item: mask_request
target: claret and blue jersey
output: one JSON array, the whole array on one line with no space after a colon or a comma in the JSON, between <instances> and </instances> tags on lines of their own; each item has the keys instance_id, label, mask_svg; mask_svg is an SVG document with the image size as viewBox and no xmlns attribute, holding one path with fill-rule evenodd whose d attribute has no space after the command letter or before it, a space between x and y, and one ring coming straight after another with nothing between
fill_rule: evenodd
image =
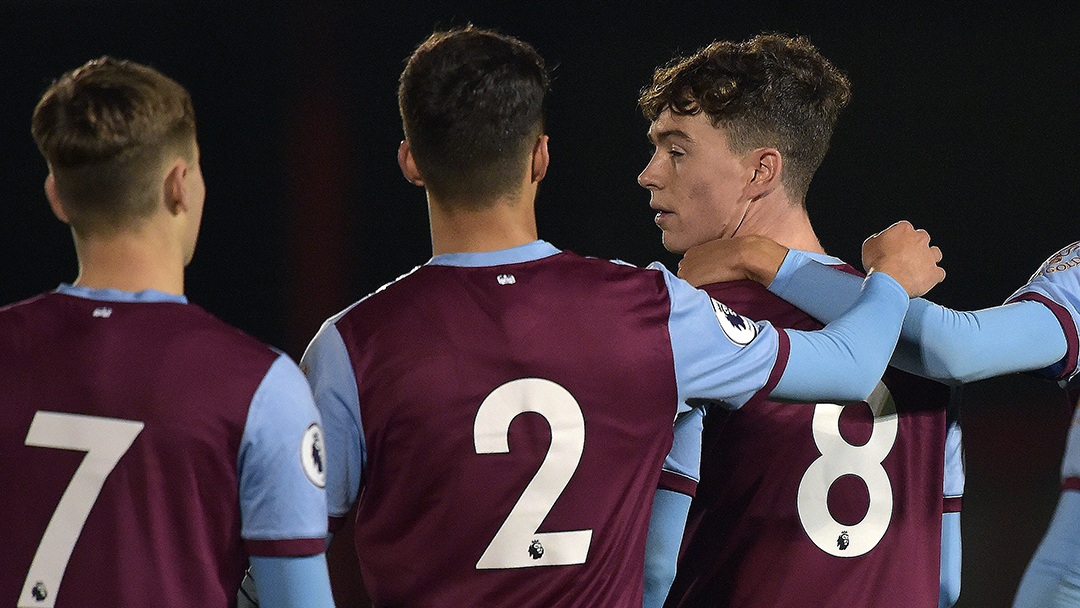
<instances>
[{"instance_id":1,"label":"claret and blue jersey","mask_svg":"<svg viewBox=\"0 0 1080 608\"><path fill-rule=\"evenodd\" d=\"M55 292L0 309L0 393L4 398L5 424L1 426L0 511L14 523L5 533L4 567L0 569L0 598L9 605L47 607L105 605L232 606L249 556L316 557L326 548L324 473L311 456L310 447L319 442L319 417L300 369L285 356L216 319L182 297L151 291L134 293L63 286Z\"/></svg>"},{"instance_id":2,"label":"claret and blue jersey","mask_svg":"<svg viewBox=\"0 0 1080 608\"><path fill-rule=\"evenodd\" d=\"M844 406L831 403L790 404L758 399L735 411L711 407L705 418L700 484L689 514L678 570L666 606L797 607L893 606L900 608L937 606L941 581L940 563L943 512L957 510L964 479L958 450L946 457L947 415L952 399L949 387L890 368L871 398ZM817 331L823 324L751 280L704 285L706 291L741 314L786 328ZM819 260L856 277L854 269L833 258L816 256ZM947 499L942 488L950 485L960 489ZM948 574L958 578L958 567Z\"/></svg>"},{"instance_id":3,"label":"claret and blue jersey","mask_svg":"<svg viewBox=\"0 0 1080 608\"><path fill-rule=\"evenodd\" d=\"M794 376L792 391L823 390L814 373L828 364L814 364L806 349L827 344L799 335L799 365L787 358L788 343L797 336L742 318L658 266L649 270L575 255L540 241L498 252L441 255L327 321L302 358L324 422L329 450L327 490L331 516L342 517L357 504L356 541L366 588L377 605L641 606L644 549L653 495L659 486L693 492L700 434L688 433L692 448L673 446L672 422L679 415L696 415L688 404L702 400L737 408ZM906 305L906 294L889 278L869 299L888 308ZM850 380L829 383L837 399L865 388ZM876 346L883 370L891 335Z\"/></svg>"},{"instance_id":4,"label":"claret and blue jersey","mask_svg":"<svg viewBox=\"0 0 1080 608\"><path fill-rule=\"evenodd\" d=\"M1077 334L1080 307L1080 241L1052 255L1028 281L1001 306L970 312L953 311L919 298L911 301L892 363L918 375L947 382L967 382L1004 374L1027 371L1065 383L1076 376L1080 344ZM1080 580L1080 566L1075 559L1080 532L1073 523L1080 514L1080 500L1071 491L1063 492L1055 519L1021 584L1015 605L1022 608L1047 606L1057 593L1071 593L1075 580ZM862 286L860 281L796 253L788 256L769 289L819 319L833 319L851 304ZM1062 467L1062 486L1066 490L1080 489L1080 435L1075 424L1070 432ZM949 454L957 450L951 442Z\"/></svg>"},{"instance_id":5,"label":"claret and blue jersey","mask_svg":"<svg viewBox=\"0 0 1080 608\"><path fill-rule=\"evenodd\" d=\"M1036 301L1049 308L1060 325L1066 347L1066 355L1053 364L1037 371L1042 376L1059 381L1064 386L1074 379L1072 389L1069 393L1071 400L1077 396L1076 379L1079 373L1080 343L1077 336L1080 325L1080 241L1068 246L1049 258L1031 278L1028 284L1016 291L1006 302ZM1069 430L1062 466L1062 488L1080 491L1080 432L1077 428L1079 420L1074 413L1074 423ZM1018 323L1019 331L1026 331L1025 323Z\"/></svg>"}]
</instances>

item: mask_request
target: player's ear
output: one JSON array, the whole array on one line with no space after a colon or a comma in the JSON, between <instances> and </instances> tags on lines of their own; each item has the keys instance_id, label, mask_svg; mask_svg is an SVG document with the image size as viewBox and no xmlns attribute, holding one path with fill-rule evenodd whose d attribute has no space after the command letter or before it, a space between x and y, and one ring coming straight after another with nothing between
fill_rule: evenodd
<instances>
[{"instance_id":1,"label":"player's ear","mask_svg":"<svg viewBox=\"0 0 1080 608\"><path fill-rule=\"evenodd\" d=\"M62 204L55 181L54 175L50 172L46 178L44 185L47 199L54 214L59 220L66 224L70 224L70 219Z\"/></svg>"},{"instance_id":2,"label":"player's ear","mask_svg":"<svg viewBox=\"0 0 1080 608\"><path fill-rule=\"evenodd\" d=\"M418 186L424 186L424 181L421 176L411 152L411 148L408 140L404 140L399 144L398 157L398 162L402 172L406 179L411 183Z\"/></svg>"},{"instance_id":3,"label":"player's ear","mask_svg":"<svg viewBox=\"0 0 1080 608\"><path fill-rule=\"evenodd\" d=\"M782 168L782 157L779 151L774 148L762 148L753 151L747 157L748 168L752 173L751 178L747 186L748 194L751 199L758 198L780 186L780 179Z\"/></svg>"},{"instance_id":4,"label":"player's ear","mask_svg":"<svg viewBox=\"0 0 1080 608\"><path fill-rule=\"evenodd\" d=\"M167 171L163 186L164 204L169 212L174 215L187 210L187 197L188 193L186 179L188 168L187 162L181 158L177 158Z\"/></svg>"},{"instance_id":5,"label":"player's ear","mask_svg":"<svg viewBox=\"0 0 1080 608\"><path fill-rule=\"evenodd\" d=\"M531 156L531 179L534 183L539 182L545 177L549 162L548 141L549 137L546 135L541 135L534 146Z\"/></svg>"}]
</instances>

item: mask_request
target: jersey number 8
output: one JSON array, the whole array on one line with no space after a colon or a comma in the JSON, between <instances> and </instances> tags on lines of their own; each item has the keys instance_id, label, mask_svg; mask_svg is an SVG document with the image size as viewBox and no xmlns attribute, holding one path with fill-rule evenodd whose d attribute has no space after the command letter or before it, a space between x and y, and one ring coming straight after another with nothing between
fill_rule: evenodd
<instances>
[{"instance_id":1,"label":"jersey number 8","mask_svg":"<svg viewBox=\"0 0 1080 608\"><path fill-rule=\"evenodd\" d=\"M803 476L798 489L798 511L803 528L814 543L826 553L839 557L857 557L870 551L880 542L890 524L893 507L893 493L888 475L881 463L887 457L896 441L898 424L895 402L885 385L880 383L867 401L874 415L873 429L870 439L863 445L851 445L840 435L839 420L843 406L832 404L816 404L813 420L813 438L821 455L812 463ZM845 525L835 520L828 507L828 494L832 485L844 475L854 475L865 483L869 496L868 511L861 521L853 525Z\"/></svg>"}]
</instances>

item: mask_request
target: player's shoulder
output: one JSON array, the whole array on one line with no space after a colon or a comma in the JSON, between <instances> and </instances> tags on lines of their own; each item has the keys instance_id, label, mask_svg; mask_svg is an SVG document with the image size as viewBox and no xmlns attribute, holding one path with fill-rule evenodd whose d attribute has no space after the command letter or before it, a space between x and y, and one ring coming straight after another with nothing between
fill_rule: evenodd
<instances>
[{"instance_id":1,"label":"player's shoulder","mask_svg":"<svg viewBox=\"0 0 1080 608\"><path fill-rule=\"evenodd\" d=\"M612 297L641 297L652 298L661 293L665 294L671 290L671 283L681 281L660 262L653 262L644 268L622 260L580 255L571 251L564 251L557 256L552 256L550 270L560 278L560 283L569 289L575 284L587 292L594 292L598 295L607 294Z\"/></svg>"},{"instance_id":2,"label":"player's shoulder","mask_svg":"<svg viewBox=\"0 0 1080 608\"><path fill-rule=\"evenodd\" d=\"M643 267L618 258L605 258L583 255L568 250L562 252L558 259L567 264L577 265L583 269L588 269L631 277L636 276L656 278L664 274L675 276L660 261L654 261Z\"/></svg>"},{"instance_id":3,"label":"player's shoulder","mask_svg":"<svg viewBox=\"0 0 1080 608\"><path fill-rule=\"evenodd\" d=\"M162 336L175 341L179 352L182 346L186 352L203 352L206 365L211 367L220 365L224 362L232 362L228 367L241 362L246 366L267 368L283 354L281 350L263 341L196 304L187 303L168 305L174 316L162 317L161 324L170 326L162 328Z\"/></svg>"},{"instance_id":4,"label":"player's shoulder","mask_svg":"<svg viewBox=\"0 0 1080 608\"><path fill-rule=\"evenodd\" d=\"M49 302L51 293L44 293L0 307L0 350L12 356L14 352L28 345L38 342L37 336L50 325L55 324L55 316L51 312Z\"/></svg>"},{"instance_id":5,"label":"player's shoulder","mask_svg":"<svg viewBox=\"0 0 1080 608\"><path fill-rule=\"evenodd\" d=\"M408 272L388 282L331 316L324 322L323 327L336 324L350 318L361 316L368 311L389 307L393 308L399 303L408 300L418 289L422 289L420 282L416 280L416 276L426 266L417 266Z\"/></svg>"},{"instance_id":6,"label":"player's shoulder","mask_svg":"<svg viewBox=\"0 0 1080 608\"><path fill-rule=\"evenodd\" d=\"M1047 259L1030 278L1028 282L1007 299L1007 302L1025 299L1049 300L1056 304L1080 308L1080 242L1075 242L1058 251Z\"/></svg>"},{"instance_id":7,"label":"player's shoulder","mask_svg":"<svg viewBox=\"0 0 1080 608\"><path fill-rule=\"evenodd\" d=\"M30 297L13 302L0 306L0 313L7 313L24 309L29 306L32 306L48 298L53 292L47 292L34 295Z\"/></svg>"},{"instance_id":8,"label":"player's shoulder","mask_svg":"<svg viewBox=\"0 0 1080 608\"><path fill-rule=\"evenodd\" d=\"M0 322L16 323L20 320L24 320L33 315L38 311L46 308L53 294L50 292L35 295L31 297L0 306Z\"/></svg>"},{"instance_id":9,"label":"player's shoulder","mask_svg":"<svg viewBox=\"0 0 1080 608\"><path fill-rule=\"evenodd\" d=\"M1045 277L1049 278L1055 275L1059 277L1067 274L1072 278L1080 277L1080 245L1080 241L1077 241L1060 250L1048 258L1032 276L1032 281L1039 277Z\"/></svg>"}]
</instances>

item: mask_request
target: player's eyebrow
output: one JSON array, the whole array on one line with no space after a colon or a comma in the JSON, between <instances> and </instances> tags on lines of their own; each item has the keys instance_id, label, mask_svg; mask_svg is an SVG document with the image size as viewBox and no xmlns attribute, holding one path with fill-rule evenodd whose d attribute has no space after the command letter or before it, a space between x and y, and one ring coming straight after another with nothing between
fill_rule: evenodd
<instances>
[{"instance_id":1,"label":"player's eyebrow","mask_svg":"<svg viewBox=\"0 0 1080 608\"><path fill-rule=\"evenodd\" d=\"M686 132L679 129L668 129L657 131L650 129L647 134L648 139L655 144L660 144L671 139L682 139L693 144L694 140Z\"/></svg>"}]
</instances>

